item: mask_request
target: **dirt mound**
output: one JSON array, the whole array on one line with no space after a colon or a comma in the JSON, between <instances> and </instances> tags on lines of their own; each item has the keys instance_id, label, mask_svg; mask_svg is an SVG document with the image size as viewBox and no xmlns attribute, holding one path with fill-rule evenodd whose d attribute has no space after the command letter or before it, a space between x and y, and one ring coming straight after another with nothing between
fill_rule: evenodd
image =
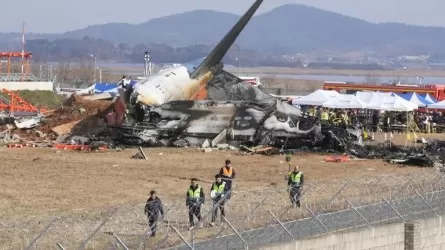
<instances>
[{"instance_id":1,"label":"dirt mound","mask_svg":"<svg viewBox=\"0 0 445 250\"><path fill-rule=\"evenodd\" d=\"M51 115L47 116L45 122L38 129L45 133L50 133L53 127L55 127L69 123L72 123L78 132L87 132L96 128L96 126L100 125L102 119L112 108L113 101L101 100L86 100L83 96L73 95L65 101L62 107L54 111ZM79 121L78 124L74 122Z\"/></svg>"}]
</instances>

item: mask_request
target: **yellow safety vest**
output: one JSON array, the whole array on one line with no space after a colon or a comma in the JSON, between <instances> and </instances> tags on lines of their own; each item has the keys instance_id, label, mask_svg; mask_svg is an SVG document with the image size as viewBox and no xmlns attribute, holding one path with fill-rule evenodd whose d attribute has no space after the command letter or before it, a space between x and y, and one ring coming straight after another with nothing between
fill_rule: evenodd
<instances>
[{"instance_id":1,"label":"yellow safety vest","mask_svg":"<svg viewBox=\"0 0 445 250\"><path fill-rule=\"evenodd\" d=\"M311 109L308 110L308 115L311 116L315 116L315 110L311 108Z\"/></svg>"},{"instance_id":2,"label":"yellow safety vest","mask_svg":"<svg viewBox=\"0 0 445 250\"><path fill-rule=\"evenodd\" d=\"M329 120L329 116L328 112L322 112L321 116L321 120L325 120L325 121Z\"/></svg>"},{"instance_id":3,"label":"yellow safety vest","mask_svg":"<svg viewBox=\"0 0 445 250\"><path fill-rule=\"evenodd\" d=\"M201 187L197 186L199 187L197 189L193 191L194 190L190 189L188 191L189 198L195 199L199 199L201 196Z\"/></svg>"},{"instance_id":4,"label":"yellow safety vest","mask_svg":"<svg viewBox=\"0 0 445 250\"><path fill-rule=\"evenodd\" d=\"M214 183L213 186L213 191L215 191L215 193L220 194L224 193L225 187L225 182L223 182L219 185L219 187L217 183Z\"/></svg>"},{"instance_id":5,"label":"yellow safety vest","mask_svg":"<svg viewBox=\"0 0 445 250\"><path fill-rule=\"evenodd\" d=\"M301 180L301 177L303 173L301 172L296 173L298 174L293 173L291 174L291 178L292 184L300 184Z\"/></svg>"}]
</instances>

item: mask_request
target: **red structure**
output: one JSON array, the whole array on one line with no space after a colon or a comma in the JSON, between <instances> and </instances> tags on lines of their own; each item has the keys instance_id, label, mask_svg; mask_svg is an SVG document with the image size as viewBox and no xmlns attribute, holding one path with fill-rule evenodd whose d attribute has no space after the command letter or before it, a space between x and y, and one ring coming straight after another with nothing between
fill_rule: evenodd
<instances>
[{"instance_id":1,"label":"red structure","mask_svg":"<svg viewBox=\"0 0 445 250\"><path fill-rule=\"evenodd\" d=\"M29 72L29 65L28 60L32 58L32 53L30 52L24 52L22 56L22 52L1 52L0 50L0 61L4 61L6 58L6 72L8 76L11 72L12 62L12 58L23 58L22 63L21 61L22 66L24 69L24 75L27 76ZM2 67L3 63L0 63L0 74L4 72Z\"/></svg>"},{"instance_id":2,"label":"red structure","mask_svg":"<svg viewBox=\"0 0 445 250\"><path fill-rule=\"evenodd\" d=\"M13 92L5 89L2 89L3 94L9 98L0 98L0 111L6 111L11 113L16 112L46 112L45 108L40 110L36 107L22 99L22 98Z\"/></svg>"},{"instance_id":3,"label":"red structure","mask_svg":"<svg viewBox=\"0 0 445 250\"><path fill-rule=\"evenodd\" d=\"M329 81L323 83L323 90L334 90L340 93L352 94L358 91L371 91L392 92L400 94L412 93L414 92L420 94L429 94L433 97L440 101L445 100L445 85L425 85L421 86L413 85L397 85L387 84L383 85L367 84L361 84L341 82L327 82Z\"/></svg>"}]
</instances>

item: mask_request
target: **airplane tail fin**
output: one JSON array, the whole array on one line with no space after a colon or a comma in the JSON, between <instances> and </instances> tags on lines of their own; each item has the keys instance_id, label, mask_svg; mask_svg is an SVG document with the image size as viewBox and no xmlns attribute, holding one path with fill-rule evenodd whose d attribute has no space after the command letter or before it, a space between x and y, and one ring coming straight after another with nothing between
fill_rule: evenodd
<instances>
[{"instance_id":1,"label":"airplane tail fin","mask_svg":"<svg viewBox=\"0 0 445 250\"><path fill-rule=\"evenodd\" d=\"M263 0L256 0L255 2L233 27L218 44L205 59L191 74L191 78L194 78L204 72L209 70L213 66L219 63L225 55L236 39L255 13L261 4L262 4Z\"/></svg>"}]
</instances>

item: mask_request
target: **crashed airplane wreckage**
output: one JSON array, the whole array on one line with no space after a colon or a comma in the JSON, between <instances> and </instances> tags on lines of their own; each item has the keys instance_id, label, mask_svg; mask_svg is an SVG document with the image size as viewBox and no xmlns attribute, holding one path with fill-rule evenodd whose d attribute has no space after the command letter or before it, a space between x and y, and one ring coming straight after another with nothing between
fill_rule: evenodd
<instances>
[{"instance_id":1,"label":"crashed airplane wreckage","mask_svg":"<svg viewBox=\"0 0 445 250\"><path fill-rule=\"evenodd\" d=\"M323 127L312 117L303 117L301 110L279 100L244 82L236 76L222 70L207 85L209 100L185 101L170 101L165 104L150 106L139 103L132 105L131 111L126 116L127 124L112 127L117 131L115 141L129 145L166 146L200 146L209 139L209 146L215 146L219 143L224 142L233 145L247 144L254 145L272 145L292 148L306 146L326 145L326 139L334 144L328 145L332 148L345 148L347 141L358 139L352 134L337 128ZM337 134L343 131L342 136Z\"/></svg>"},{"instance_id":2,"label":"crashed airplane wreckage","mask_svg":"<svg viewBox=\"0 0 445 250\"><path fill-rule=\"evenodd\" d=\"M320 124L316 124L315 120L302 117L302 112L298 109L273 97L246 83L239 78L223 70L222 59L261 4L264 0L257 0L203 61L197 65L192 63L164 69L130 88L120 93L120 103L116 104L115 110L126 110L125 118L126 124L112 127L115 131L115 141L123 144L157 146L200 146L207 140L211 141L209 147L224 141L230 144L248 143L252 145L268 145L295 146L311 144L324 141L324 137ZM343 147L347 139L343 136L343 141L337 139L335 143ZM324 133L330 138L337 138L332 133Z\"/></svg>"}]
</instances>

